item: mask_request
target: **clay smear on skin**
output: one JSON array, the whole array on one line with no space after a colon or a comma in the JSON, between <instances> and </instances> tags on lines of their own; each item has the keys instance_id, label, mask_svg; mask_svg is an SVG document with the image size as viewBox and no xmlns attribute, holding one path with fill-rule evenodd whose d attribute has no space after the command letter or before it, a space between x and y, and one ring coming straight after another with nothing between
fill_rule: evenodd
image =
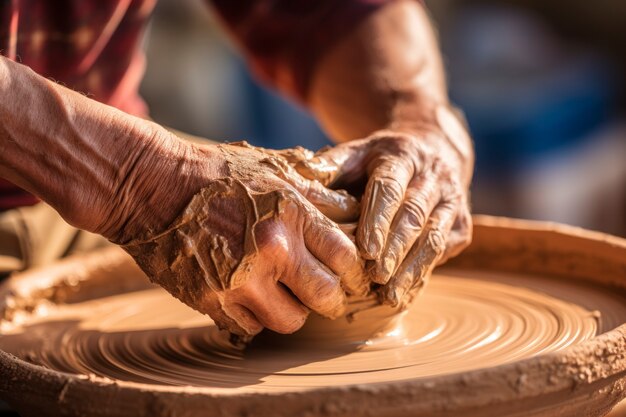
<instances>
[{"instance_id":1,"label":"clay smear on skin","mask_svg":"<svg viewBox=\"0 0 626 417\"><path fill-rule=\"evenodd\" d=\"M262 329L261 322L270 320L251 308L260 320L250 319L250 303L239 298L246 290L244 286L251 280L262 279L254 270L284 263L285 257L273 259L277 254L267 252L268 233L259 232L273 224L272 236L284 224L291 224L282 235L287 243L294 234L301 234L296 241L307 243L307 239L320 239L340 235L353 250L353 259L345 259L346 270L339 274L344 289L350 294L366 294L369 290L369 283L363 271L363 263L357 257L356 250L341 233L335 222L341 220L353 220L357 217L358 201L344 192L330 190L315 182L307 182L299 177L278 151L264 151L241 142L234 144L217 146L228 166L228 176L210 181L194 196L186 207L167 229L155 235L142 236L122 246L135 260L151 281L160 285L181 301L200 312L210 315L219 327L239 336L243 340L248 340ZM339 317L345 308L343 293L340 298L334 297L314 310L330 318ZM289 248L304 256L303 246L297 249L291 242ZM317 201L326 201L317 211L312 204ZM275 285L281 277L274 277L274 296L280 291ZM295 190L306 190L308 202ZM313 252L323 264L327 260ZM336 215L331 220L321 213ZM299 286L307 286L304 279ZM292 265L298 265L297 260L292 260ZM259 175L259 169L268 175ZM260 275L268 278L269 272ZM296 288L290 288L297 294Z\"/></svg>"},{"instance_id":2,"label":"clay smear on skin","mask_svg":"<svg viewBox=\"0 0 626 417\"><path fill-rule=\"evenodd\" d=\"M300 334L288 336L261 334L246 351L233 348L208 318L183 305L161 289L150 289L68 305L50 305L33 315L16 315L15 322L3 322L0 348L27 360L64 372L99 375L115 379L145 383L220 387L243 391L279 391L303 389L312 386L327 386L400 380L459 372L503 364L577 344L626 320L626 303L605 291L572 283L502 275L481 278L481 274L453 273L448 275L434 274L427 290L410 309L390 322L381 319L389 311L377 310L359 317L351 324L313 319ZM542 283L533 290L524 286L534 282ZM565 300L584 303L584 307Z\"/></svg>"}]
</instances>

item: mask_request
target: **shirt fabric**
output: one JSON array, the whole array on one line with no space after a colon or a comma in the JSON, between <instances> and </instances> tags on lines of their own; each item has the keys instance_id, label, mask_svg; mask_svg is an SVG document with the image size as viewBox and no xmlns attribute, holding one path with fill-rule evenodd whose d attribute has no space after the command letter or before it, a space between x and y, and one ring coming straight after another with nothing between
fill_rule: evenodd
<instances>
[{"instance_id":1,"label":"shirt fabric","mask_svg":"<svg viewBox=\"0 0 626 417\"><path fill-rule=\"evenodd\" d=\"M145 66L145 58L140 46L146 24L157 0L0 0L0 54L30 67L39 74L57 81L96 100L138 116L147 116L147 108L138 93ZM242 48L252 70L264 81L280 88L300 101L306 99L308 85L314 66L321 54L371 12L390 0L214 0L206 2L213 7L228 30ZM38 199L0 177L0 211L36 203Z\"/></svg>"}]
</instances>

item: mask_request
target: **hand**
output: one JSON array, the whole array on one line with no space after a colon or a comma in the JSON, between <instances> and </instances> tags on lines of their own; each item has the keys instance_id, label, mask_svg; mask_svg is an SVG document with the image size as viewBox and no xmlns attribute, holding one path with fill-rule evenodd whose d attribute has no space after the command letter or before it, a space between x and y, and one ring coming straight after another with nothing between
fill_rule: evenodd
<instances>
[{"instance_id":1,"label":"hand","mask_svg":"<svg viewBox=\"0 0 626 417\"><path fill-rule=\"evenodd\" d=\"M150 213L172 205L167 202L188 201L189 189L195 195L180 216L168 226L164 224L158 234L137 232L124 247L138 262L150 278L182 301L201 312L209 314L219 326L241 336L255 335L264 327L283 333L290 333L302 327L310 309L326 317L335 318L344 313L347 294L366 294L369 289L362 263L355 246L336 224L314 207L333 207L333 214L345 219L356 218L358 205L355 199L345 193L328 190L318 182L304 179L277 154L270 154L243 144L199 147L191 144L178 168L179 184L177 188L159 187L152 191L162 196L160 207L141 208L141 213ZM170 177L155 169L141 174L159 178ZM132 217L135 224L148 220L146 215ZM147 164L155 168L160 164Z\"/></svg>"},{"instance_id":2,"label":"hand","mask_svg":"<svg viewBox=\"0 0 626 417\"><path fill-rule=\"evenodd\" d=\"M361 203L362 210L356 234L356 243L363 257L371 261L369 270L372 281L384 286L380 292L384 302L393 305L408 303L424 284L425 280L436 264L456 255L470 243L472 227L468 204L468 190L473 167L473 156L470 138L456 116L447 108L442 106L437 109L435 120L418 128L381 130L364 139L348 142L319 152L312 158L299 160L295 166L306 177L319 180L326 186L354 187L366 181Z\"/></svg>"}]
</instances>

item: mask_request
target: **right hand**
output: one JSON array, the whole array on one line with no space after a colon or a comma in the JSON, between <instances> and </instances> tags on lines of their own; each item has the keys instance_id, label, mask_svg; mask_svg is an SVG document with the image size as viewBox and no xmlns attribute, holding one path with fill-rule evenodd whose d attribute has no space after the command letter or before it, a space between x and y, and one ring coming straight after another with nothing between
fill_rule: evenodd
<instances>
[{"instance_id":1,"label":"right hand","mask_svg":"<svg viewBox=\"0 0 626 417\"><path fill-rule=\"evenodd\" d=\"M147 220L145 215L133 215L131 224L126 225L136 232L124 239L129 242L126 248L149 276L175 296L198 311L209 314L220 327L242 336L254 335L265 327L281 333L292 333L302 326L310 310L332 319L344 314L347 294L365 295L369 290L361 259L353 242L340 230L335 221L354 219L358 216L358 202L346 193L328 190L319 183L303 178L277 153L270 153L245 145L198 146L189 144L191 151L184 152L190 166L176 171L184 174L175 190L161 185L152 191L162 196L160 207L167 207L169 202L186 201L202 189L201 197L196 196L175 223L164 224L160 230L169 229L155 236L136 226ZM190 174L212 172L217 174L190 181ZM159 207L143 208L142 213L158 212ZM328 208L327 214L335 217L333 222L321 212ZM158 171L142 175L163 176Z\"/></svg>"}]
</instances>

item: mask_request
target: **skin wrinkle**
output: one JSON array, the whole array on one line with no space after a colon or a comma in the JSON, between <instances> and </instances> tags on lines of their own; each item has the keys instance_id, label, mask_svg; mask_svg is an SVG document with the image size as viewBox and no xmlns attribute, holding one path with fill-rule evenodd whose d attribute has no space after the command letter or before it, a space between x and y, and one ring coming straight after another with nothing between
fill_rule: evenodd
<instances>
[{"instance_id":1,"label":"skin wrinkle","mask_svg":"<svg viewBox=\"0 0 626 417\"><path fill-rule=\"evenodd\" d=\"M197 192L217 179L234 177L245 183L250 195L238 200L240 206L252 201L251 210L262 224L274 216L286 216L294 228L282 230L292 247L303 240L302 233L293 233L306 224L314 236L305 239L323 241L334 235L331 245L346 246L345 251L351 255L332 267L346 289L357 288L355 277L363 278L364 274L353 269L362 269L353 243L335 226L300 195L298 191L315 189L308 180L302 178L276 155L244 146L201 146L186 144L155 124L129 116L101 104L89 101L75 92L64 89L36 75L26 68L2 59L3 69L9 68L18 90L17 117L6 117L7 107L0 105L0 113L8 121L16 140L27 145L24 149L10 147L0 158L21 162L22 157L29 161L18 165L16 174L7 177L53 204L67 220L85 229L99 233L118 243L151 239L158 241L173 239L172 247L159 253L151 259L151 278L198 310L212 315L220 325L245 338L261 329L248 322L238 323L236 318L246 316L236 307L228 307L232 297L210 289L204 275L228 276L228 270L234 268L235 261L221 270L211 267L229 257L236 258L236 246L229 243L228 238L246 235L231 232L240 221L220 221L215 217L203 219L220 225L222 238L207 239L208 234L199 233L196 237L216 249L211 253L193 252L192 233L178 233L163 226L172 224ZM359 204L353 197L329 190L309 197L334 209L331 214L348 219L357 217ZM249 291L244 278L249 275L267 276L263 266L276 260L271 255L252 259L237 258L242 274L230 276L231 291ZM48 169L62 169L64 172L49 172L40 178L32 177L42 171L30 169L41 148L41 142L56 147L54 152L72 164L51 165ZM62 99L47 106L47 116L56 115L33 124L26 121L38 118L39 106L34 112L18 111L24 103L43 102L40 97L49 97L51 93ZM276 331L292 331L293 319L271 320L266 309L254 312L258 319L276 326ZM49 191L46 181L64 185L60 199L74 203L66 210L47 197ZM83 132L73 147L55 144L66 139L63 135L45 136L57 131L59 125L64 132L71 130ZM326 302L332 311L321 312L337 317L345 303L345 294L341 290ZM158 279L172 269L189 269L189 264L199 272L174 279ZM311 256L302 244L300 250L280 259L283 264L300 256ZM158 243L145 241L145 255L159 252ZM333 264L326 254L319 250L312 254L324 264ZM54 106L68 105L70 116L55 113ZM15 128L21 124L37 127L37 135ZM220 213L230 216L239 211L235 205ZM274 301L266 296L257 307L266 307ZM297 287L294 292L309 295L311 288ZM277 200L294 200L295 204L277 204ZM287 297L277 290L271 297ZM100 200L88 201L88 196L98 196ZM101 180L86 184L91 177ZM91 169L85 176L80 172ZM130 170L129 176L120 174ZM72 175L63 175L68 169Z\"/></svg>"},{"instance_id":2,"label":"skin wrinkle","mask_svg":"<svg viewBox=\"0 0 626 417\"><path fill-rule=\"evenodd\" d=\"M117 172L116 176L115 187L112 192L116 199L116 206L123 207L125 203L132 201L130 198L130 190L135 185L133 179L135 170L140 163L142 157L145 157L145 148L140 147L134 151L131 149L128 157ZM105 235L112 235L112 229L117 228L120 230L125 230L128 224L134 220L131 215L124 216L124 213L128 213L128 209L117 210L118 215L112 218L110 217L104 219L105 223L95 226L97 230L101 230L101 233ZM125 216L126 220L122 220Z\"/></svg>"},{"instance_id":3,"label":"skin wrinkle","mask_svg":"<svg viewBox=\"0 0 626 417\"><path fill-rule=\"evenodd\" d=\"M369 287L355 248L336 225L303 199L301 192L311 185L305 180L297 180L295 171L278 155L270 155L245 143L217 146L230 175L210 181L194 197L179 217L164 232L134 240L124 246L150 278L188 305L212 316L220 327L245 338L253 335L247 319L228 305L238 303L250 308L259 322L279 332L291 332L304 323L309 310L301 306L296 314L294 309L298 305L291 293L319 314L334 318L343 314L346 302L343 288L350 293L366 294ZM231 227L242 222L229 220L229 216L238 213L246 215L241 234L223 233ZM310 280L295 279L297 270L287 265L300 262L300 268L308 269ZM271 312L267 307L266 298L276 296L275 303L282 303L287 310ZM275 175L259 175L259 169L264 169ZM298 246L295 234L299 234L305 238ZM289 286L291 294L281 289L280 283ZM285 317L278 321L272 316L282 312ZM272 271L279 272L282 276L271 276ZM229 202L238 202L230 209ZM170 260L164 264L163 259L169 256ZM259 288L263 280L270 280ZM293 315L285 315L290 308ZM325 241L325 249L319 245Z\"/></svg>"},{"instance_id":4,"label":"skin wrinkle","mask_svg":"<svg viewBox=\"0 0 626 417\"><path fill-rule=\"evenodd\" d=\"M93 185L95 189L104 189L110 182L105 172L113 172L112 165L103 162L109 162L94 149L84 135L80 135L80 129L76 127L72 115L71 107L64 102L61 96L49 88L45 93L55 102L49 106L58 110L63 121L63 126L59 125L56 129L45 133L53 136L72 138L72 140L60 141L53 146L60 150L41 149L47 154L42 158L47 171L64 172L65 181L61 181L57 186L62 188L79 181L86 181ZM95 193L90 193L85 189L77 196L82 199L85 206L96 208L102 206L96 203L97 198ZM56 204L61 212L70 212L74 203L66 199L57 199ZM84 160L76 156L82 153L86 153L90 155L89 159ZM34 133L44 143L43 134ZM69 191L60 191L58 195L66 195ZM74 170L66 170L67 166L74 166ZM105 217L96 214L96 217ZM93 212L88 214L93 217Z\"/></svg>"},{"instance_id":5,"label":"skin wrinkle","mask_svg":"<svg viewBox=\"0 0 626 417\"><path fill-rule=\"evenodd\" d=\"M313 163L307 160L295 162L296 169L308 177L325 181L328 177L328 166L333 166L335 160L350 160L356 172L348 172L344 163L341 174L332 180L341 182L343 176L354 178L365 175L369 180L362 200L362 213L356 233L356 242L364 259L372 260L373 264L368 267L369 278L372 282L385 285L380 291L383 302L406 307L415 294L410 288L423 286L427 277L438 262L460 252L470 241L470 217L465 215L467 208L464 198L466 179L460 181L458 165L458 153L450 148L446 141L441 139L441 131L435 126L425 133L408 130L396 132L386 129L372 134L370 138L341 145L315 154ZM430 230L435 215L441 216L446 226L436 233ZM406 262L427 263L424 267L420 265L399 265ZM315 167L323 167L318 177L315 171ZM433 252L432 256L423 255L425 250ZM408 300L400 300L405 294ZM411 246L419 246L412 251Z\"/></svg>"},{"instance_id":6,"label":"skin wrinkle","mask_svg":"<svg viewBox=\"0 0 626 417\"><path fill-rule=\"evenodd\" d=\"M372 184L372 191L370 195L366 194L365 199L372 204L366 205L367 209L364 213L362 222L366 225L361 227L364 231L361 236L357 235L357 241L361 243L360 247L364 248L367 252L369 259L378 259L385 243L385 238L392 219L393 213L399 206L406 188L406 184L401 184L396 178L391 176L391 172L387 173L379 172ZM373 227L368 227L368 225L373 225ZM383 208L379 207L384 204Z\"/></svg>"},{"instance_id":7,"label":"skin wrinkle","mask_svg":"<svg viewBox=\"0 0 626 417\"><path fill-rule=\"evenodd\" d=\"M343 143L333 148L320 150L311 158L303 154L304 160L295 163L296 170L308 178L318 180L323 184L351 189L359 184L365 184L365 193L361 198L362 213L356 233L356 241L362 257L376 262L368 277L374 282L384 282L389 279L389 270L405 259L397 253L384 252L394 240L389 235L401 235L403 242L393 246L411 249L420 232L407 221L395 221L396 217L402 216L402 202L414 195L399 177L405 169L413 171L406 180L413 188L422 186L412 180L432 175L437 189L429 192L455 204L452 229L444 236L447 245L444 259L461 251L471 240L471 218L466 216L469 186L473 169L472 144L458 113L449 105L443 68L434 32L422 5L412 1L398 1L387 4L334 46L321 60L313 77L309 104L321 123L334 139ZM429 215L438 201L418 199L413 204ZM401 195L397 196L396 186L384 179L389 177L403 185ZM385 163L391 167L380 173L375 171ZM406 224L406 230L396 230L393 225ZM413 278L417 284L422 278L419 272Z\"/></svg>"},{"instance_id":8,"label":"skin wrinkle","mask_svg":"<svg viewBox=\"0 0 626 417\"><path fill-rule=\"evenodd\" d=\"M357 219L359 214L359 203L355 198L343 190L335 190L331 192L322 182L316 179L310 180L304 180L297 174L299 174L291 164L295 164L300 161L307 160L313 156L312 152L301 147L294 149L290 149L279 151L261 148L255 148L269 155L261 162L273 168L276 176L294 185L300 194L301 194L315 205L317 209L327 216L337 222L349 222ZM250 146L245 142L234 143L238 146L248 147Z\"/></svg>"},{"instance_id":9,"label":"skin wrinkle","mask_svg":"<svg viewBox=\"0 0 626 417\"><path fill-rule=\"evenodd\" d=\"M386 284L391 276L395 271L398 265L398 260L403 258L419 236L423 229L430 211L427 207L431 207L435 202L434 198L428 199L424 194L429 189L423 186L418 192L415 188L407 190L407 195L399 213L394 220L391 230L390 238L382 258L382 262L376 264L372 279L379 284ZM417 196L411 196L412 193L417 194ZM430 199L431 203L427 202Z\"/></svg>"},{"instance_id":10,"label":"skin wrinkle","mask_svg":"<svg viewBox=\"0 0 626 417\"><path fill-rule=\"evenodd\" d=\"M313 309L318 311L322 311L327 314L333 315L333 312L339 309L341 302L334 305L326 305L325 301L334 292L332 287L321 285L316 285L318 289L316 292L317 297L307 300L307 304ZM315 270L311 270L308 266L301 265L297 272L299 276L306 281L306 285L313 285L314 283L311 278L315 272ZM322 265L318 265L320 269L324 269ZM336 278L329 274L331 277Z\"/></svg>"},{"instance_id":11,"label":"skin wrinkle","mask_svg":"<svg viewBox=\"0 0 626 417\"><path fill-rule=\"evenodd\" d=\"M99 184L99 188L105 188L109 183L118 184L121 175L121 185L112 193L117 199L116 206L121 206L129 200L128 195L122 192L124 180L128 178L133 168L146 148L140 147L130 148L127 152L132 156L136 151L138 155L134 158L129 158L131 164L123 163L118 167L106 153L99 152L90 140L84 135L92 135L96 132L86 130L77 124L73 103L66 101L61 93L53 89L47 90L55 103L49 106L62 114L63 124L59 124L59 129L69 129L69 133L65 132L52 132L54 136L75 138L75 141L60 141L54 144L64 150L64 154L73 159L72 163L63 160L57 170L61 170L65 166L75 166L80 159L73 156L77 153L70 147L73 145L82 148L81 154L86 153L90 155L89 167L96 167L96 170L85 169L67 171L65 175L89 175L88 183ZM95 195L87 193L86 197L87 205L97 207ZM118 181L111 181L103 172L112 173ZM108 218L111 223L114 219Z\"/></svg>"},{"instance_id":12,"label":"skin wrinkle","mask_svg":"<svg viewBox=\"0 0 626 417\"><path fill-rule=\"evenodd\" d=\"M134 118L60 87L3 58L1 78L10 78L10 93L18 98L14 107L3 106L1 114L17 127L36 119L37 135L14 131L15 138L30 144L50 144L56 159L40 165L49 170L38 178L31 177L41 173L28 161L8 178L49 202L73 225L100 233L118 244L151 239L174 221L199 191L226 177L238 178L255 197L252 206L267 205L255 215L256 223L267 222L269 217L307 226L319 241L333 241L350 253L344 265L333 264L324 250L310 243L316 239L294 233L297 228L286 230L288 243L297 246L304 239L313 256L332 269L348 292L362 293L370 284L351 240L340 233L329 221L357 221L359 210L370 211L357 228L355 240L363 255L381 263L380 255L412 177L408 171L402 179L391 174L401 166L405 172L436 158L446 175L438 178L443 188L469 184L471 166L444 135L456 135L455 126L439 126L450 118L436 116L438 106L448 106L440 59L432 31L422 6L412 1L399 1L383 6L347 34L314 65L309 104L323 124L341 141L364 137L345 146L325 150L313 156L318 161L329 160L316 167L333 167L318 179L312 174L308 181L296 175L289 163L293 158L310 159L312 154L301 149L274 153L240 146L205 147L187 146L155 124ZM154 271L162 273L172 266L182 267L186 263L173 257L199 258L206 255L190 249L189 241L201 239L216 250L201 261L209 272L224 277L235 263L222 270L208 267L231 256L247 275L264 268L267 259L238 257L226 229L238 222L228 221L219 226L221 237L209 238L207 233L177 236L176 246L154 259ZM172 291L193 293L189 301L202 311L219 305L214 295L203 292L207 282L188 276L189 282L171 282ZM457 237L447 253L452 253L468 242L469 218L466 214L467 189L454 189L450 194L463 196L451 219ZM335 188L350 184L355 195L367 190L362 209L356 200L345 193L329 191L318 185L332 183ZM20 153L10 151L10 160L47 159L30 148ZM46 136L52 131L70 135L70 142L59 144L64 135ZM402 190L390 190L389 183L400 182ZM307 195L323 214L303 199ZM147 252L159 249L146 241ZM278 201L296 201L296 208ZM458 140L469 141L462 130ZM187 253L176 253L187 246ZM257 255L264 249L255 246Z\"/></svg>"},{"instance_id":13,"label":"skin wrinkle","mask_svg":"<svg viewBox=\"0 0 626 417\"><path fill-rule=\"evenodd\" d=\"M102 234L116 241L122 241L133 235L141 233L142 228L156 230L169 223L188 201L184 194L195 186L193 182L199 181L214 170L205 166L194 174L193 181L181 177L176 168L185 152L178 145L179 139L169 137L165 130L153 123L130 116L120 111L88 99L77 93L59 86L40 76L24 66L0 57L2 76L11 80L2 87L5 95L11 94L16 99L0 104L3 130L8 131L15 141L21 143L22 147L5 147L0 158L3 167L0 175L36 195L53 206L69 223L86 230ZM140 148L151 148L135 175L137 180L132 183L137 187L151 186L157 189L136 189L121 205L115 199L116 181L130 152L143 152ZM160 182L149 184L158 169ZM117 222L116 226L100 229L107 222ZM135 220L129 218L128 212L138 212ZM159 143L152 143L152 136L159 138ZM123 230L118 230L126 221L127 227ZM154 135L155 131L163 134Z\"/></svg>"},{"instance_id":14,"label":"skin wrinkle","mask_svg":"<svg viewBox=\"0 0 626 417\"><path fill-rule=\"evenodd\" d=\"M413 246L399 270L391 280L391 285L382 292L383 302L393 306L400 305L403 309L409 304L424 285L434 267L444 254L446 249L446 237L452 228L454 208L450 203L441 203L435 210L429 221L425 232L417 244ZM408 294L408 299L403 300L404 294Z\"/></svg>"},{"instance_id":15,"label":"skin wrinkle","mask_svg":"<svg viewBox=\"0 0 626 417\"><path fill-rule=\"evenodd\" d=\"M261 160L262 165L264 165L274 172L277 177L283 179L288 178L287 172L291 172L291 168L284 159L275 159L279 157L275 155L268 156L266 155ZM404 283L398 293L408 293L413 296L414 292L409 290L414 287L416 288L422 287L424 282L425 282L424 275L429 272L429 268L413 268L413 273L412 275L419 279L411 285ZM252 178L248 169L245 169L246 164L238 165L233 158L233 161L229 161L227 164L230 174L241 175L245 177ZM224 152L234 157L241 158L232 150L236 147L239 147L247 149L254 149L243 142L242 144L236 144ZM296 184L299 190L310 197L310 192L311 188L310 184L304 183L304 187L301 182L300 184ZM434 250L435 256L428 258L434 263L433 259L440 255L440 250ZM300 157L310 157L310 154L303 152L299 152ZM396 294L396 291L381 291L382 294ZM432 162L435 167L439 166L439 162ZM254 182L252 182L253 187L257 187L259 185ZM277 211L282 211L279 204L277 207ZM292 154L291 159L292 164L294 158ZM402 276L406 279L407 275L406 273ZM367 144L371 151L371 144ZM396 193L396 201L399 193ZM367 201L373 201L376 199L371 199ZM376 210L370 208L371 212ZM396 182L396 177L392 179ZM385 300L385 296L381 298ZM318 305L314 307L320 308ZM385 302L390 302L387 299ZM406 138L401 140L407 140Z\"/></svg>"},{"instance_id":16,"label":"skin wrinkle","mask_svg":"<svg viewBox=\"0 0 626 417\"><path fill-rule=\"evenodd\" d=\"M315 256L315 252L319 253L323 252L326 260L334 274L340 275L339 272L340 268L339 263L345 263L355 265L352 269L342 276L340 281L342 286L348 294L365 295L369 292L368 280L363 271L362 262L354 251L349 253L343 251L340 255L333 250L346 249L346 246L335 246L330 248L321 241L314 239L305 239L304 242L306 248L318 261L323 262L320 256ZM336 223L328 221L328 219L322 216L318 216L314 213L309 213L317 220L304 225L304 237L316 235L309 230L313 227L319 227L320 224L337 232L336 236L343 236L339 227ZM324 248L314 248L313 243Z\"/></svg>"}]
</instances>

